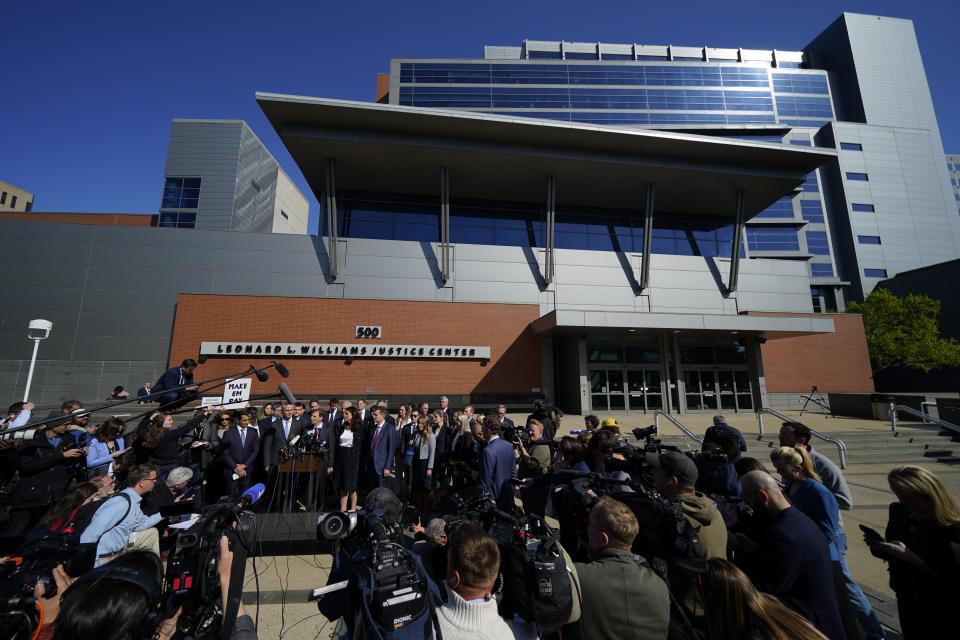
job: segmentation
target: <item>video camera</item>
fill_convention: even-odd
[[[454,539],[461,524],[468,521],[476,523],[490,534],[497,543],[501,554],[501,573],[503,580],[503,597],[500,602],[499,611],[501,616],[510,619],[515,615],[536,626],[539,633],[551,633],[560,629],[567,621],[573,608],[573,588],[568,575],[566,558],[559,540],[559,531],[552,529],[538,516],[532,514],[518,518],[497,509],[490,493],[485,487],[473,487],[465,491],[450,494],[442,506],[448,538]]]
[[[310,593],[309,600],[316,600],[319,611],[330,620],[342,618],[347,629],[347,637],[365,637],[388,638],[397,633],[407,634],[416,629],[417,637],[432,638],[437,625],[435,610],[439,593],[436,585],[427,575],[417,555],[406,548],[402,532],[402,503],[389,489],[379,488],[368,493],[363,510],[354,512],[321,514],[316,525],[319,540],[336,540],[340,546],[334,557],[334,564],[326,586],[315,589]]]
[[[262,483],[249,488],[239,499],[222,498],[217,503],[201,508],[199,517],[193,525],[179,533],[175,546],[168,559],[162,600],[165,604],[166,617],[172,615],[180,606],[184,607],[178,625],[186,638],[196,639],[220,637],[222,613],[218,608],[222,605],[217,565],[220,552],[220,538],[226,534],[234,551],[234,559],[231,574],[231,592],[235,583],[242,585],[247,550],[253,542],[255,524],[252,518],[242,519],[240,514],[259,499],[265,489]],[[181,515],[184,509],[195,510],[195,505],[163,505],[160,510],[163,516]]]

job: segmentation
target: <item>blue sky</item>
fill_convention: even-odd
[[[47,3],[7,0],[0,52],[5,87],[0,99],[0,178],[36,194],[36,211],[155,213],[159,206],[170,124],[173,117],[245,119],[311,201],[311,223],[315,225],[319,205],[254,99],[255,90],[356,100],[374,100],[377,72],[388,72],[390,57],[481,57],[484,44],[517,45],[524,39],[620,42],[767,49],[800,49],[845,10],[913,19],[947,153],[960,153],[960,84],[957,79],[960,2],[917,0],[913,2],[806,0],[798,3],[681,1],[668,3],[539,1],[466,3],[447,1],[340,3],[331,2],[175,0],[153,3],[106,1],[82,3],[53,0]]]

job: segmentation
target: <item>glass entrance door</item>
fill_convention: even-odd
[[[624,384],[624,371],[620,369],[590,369],[591,405],[594,411],[623,411],[626,407],[626,402]]]
[[[753,403],[749,371],[745,369],[718,368],[714,369],[697,368],[699,369],[683,369],[683,376],[686,398],[686,411],[752,411]]]
[[[627,371],[627,383],[629,407],[631,411],[639,411],[650,412],[663,409],[663,393],[661,373],[659,369],[639,369]]]

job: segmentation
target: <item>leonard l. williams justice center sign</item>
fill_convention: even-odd
[[[440,345],[376,345],[368,344],[296,343],[206,342],[201,342],[200,355],[215,356],[248,355],[260,355],[314,357],[387,358],[444,359],[490,359],[490,346]]]

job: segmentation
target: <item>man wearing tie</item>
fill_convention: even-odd
[[[234,499],[250,487],[253,470],[252,466],[259,450],[259,439],[257,431],[251,425],[251,419],[248,413],[240,413],[237,425],[224,433],[221,439],[221,446],[225,469],[225,485],[229,496]]]
[[[380,407],[375,407],[372,412],[373,427],[370,432],[370,438],[368,474],[371,488],[386,487],[393,467],[396,432],[397,431],[386,422],[386,410]]]
[[[506,417],[506,409],[505,405],[501,404],[497,408],[498,414],[497,419],[501,426],[501,431],[507,428],[514,428],[515,424],[512,420]]]
[[[264,456],[265,468],[266,472],[279,465],[280,451],[286,447],[294,437],[301,435],[302,429],[301,422],[293,416],[294,410],[294,404],[283,404],[280,418],[273,422],[264,438],[264,444],[265,452]]]
[[[337,444],[334,440],[336,433],[332,425],[325,422],[324,413],[319,408],[310,413],[311,424],[304,433],[304,437],[309,438],[321,446],[327,448],[327,452],[320,459],[319,469],[316,473],[319,509],[323,512],[325,505],[326,491],[328,476],[332,474],[334,463],[334,457]],[[307,495],[308,499],[313,497]]]
[[[146,382],[137,392],[138,404],[145,404],[149,401],[145,399],[144,400],[145,396],[149,396],[152,391],[151,388],[152,384],[150,382]]]
[[[371,411],[368,411],[366,407],[366,401],[360,398],[357,402],[358,416],[362,426],[369,431],[372,427],[374,423],[371,415]]]
[[[341,410],[339,408],[339,403],[338,398],[334,397],[329,399],[329,408],[324,417],[324,423],[333,427],[337,426],[337,422],[342,419],[343,415]]]
[[[199,389],[198,385],[193,384],[194,380],[193,375],[198,363],[195,360],[189,358],[182,361],[181,365],[167,370],[153,386],[153,393],[162,395],[154,396],[154,401],[158,402],[168,410],[174,410],[196,398],[195,392]]]

